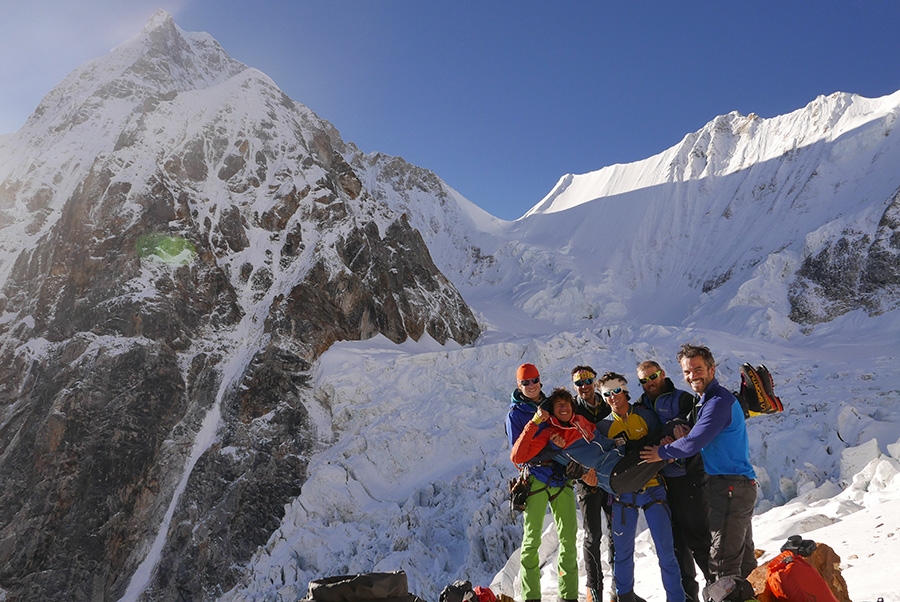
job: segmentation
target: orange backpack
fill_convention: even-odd
[[[768,571],[766,585],[776,599],[781,602],[838,602],[828,585],[818,571],[800,555],[790,550],[785,550],[768,564]]]

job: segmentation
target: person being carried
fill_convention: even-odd
[[[634,551],[639,511],[643,511],[656,551],[667,602],[685,602],[685,593],[681,580],[681,573],[675,556],[671,516],[667,503],[665,489],[658,476],[653,476],[640,490],[629,493],[615,494],[612,505],[615,554],[613,573],[619,602],[635,602],[639,600],[634,591]],[[600,392],[612,410],[610,417],[597,425],[600,434],[616,441],[621,445],[631,448],[643,447],[647,442],[658,441],[661,427],[659,419],[652,410],[643,406],[630,406],[627,379],[617,372],[607,372],[599,380]]]
[[[548,504],[555,523],[559,544],[557,559],[558,589],[559,597],[565,601],[574,601],[578,599],[577,518],[574,490],[564,473],[564,466],[557,464],[531,463],[532,458],[521,460],[512,452],[511,460],[518,465],[529,463],[530,492],[523,513],[523,536],[520,551],[520,576],[523,599],[528,602],[541,600],[539,553],[544,520]],[[541,404],[547,399],[542,392],[539,371],[533,364],[527,363],[518,367],[516,375],[517,388],[513,391],[506,422],[506,431],[510,445],[515,452],[520,437],[526,429],[538,429],[538,424],[532,421]]]
[[[523,428],[519,437],[512,446],[510,457],[515,464],[524,464],[537,458],[542,460],[551,455],[558,455],[558,451],[582,439],[589,441],[593,440],[595,432],[595,424],[584,417],[575,413],[575,402],[570,392],[564,388],[560,387],[553,390],[545,403],[538,406],[533,417]],[[549,444],[550,454],[544,453]]]
[[[713,581],[709,569],[709,558],[711,543],[708,512],[709,506],[706,490],[707,478],[700,453],[690,457],[669,463],[660,471],[666,487],[668,505],[671,509],[675,552],[681,572],[682,582],[688,602],[698,602],[700,598],[700,588],[696,580],[696,563],[699,567],[708,585]],[[637,403],[653,409],[663,425],[664,431],[678,423],[687,424],[695,409],[695,398],[691,393],[677,388],[657,361],[648,360],[639,364],[636,370],[643,392]],[[673,437],[664,437],[662,443],[674,441]]]

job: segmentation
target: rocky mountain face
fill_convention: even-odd
[[[76,71],[48,95],[20,131],[0,139],[0,588],[8,600],[120,600],[135,574],[148,576],[142,600],[211,600],[234,585],[242,565],[279,524],[286,503],[302,494],[308,456],[317,440],[309,416],[311,365],[333,342],[383,336],[395,342],[424,337],[470,344],[480,328],[461,295],[436,267],[420,232],[383,199],[386,176],[374,195],[354,167],[368,161],[329,124],[283,94],[266,76],[233,60],[208,35],[183,33],[166,13],[157,13],[139,35]],[[448,196],[442,181],[412,168],[404,185],[439,199]]]
[[[871,317],[900,307],[900,189],[889,201],[878,221],[874,233],[856,228],[847,228],[837,237],[824,243],[822,248],[806,257],[799,268],[789,291],[791,306],[790,319],[803,324],[816,324],[826,322],[853,310],[862,309]]]

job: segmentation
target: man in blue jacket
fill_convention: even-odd
[[[664,445],[644,447],[641,458],[648,461],[685,459],[700,451],[708,476],[709,515],[711,534],[710,571],[714,579],[730,576],[746,578],[756,566],[751,522],[757,496],[756,476],[750,461],[749,444],[743,411],[735,396],[719,384],[715,377],[715,362],[711,351],[705,346],[684,344],[676,356],[686,382],[699,397],[696,421],[690,429],[681,425],[675,429],[675,441]]]
[[[700,453],[688,458],[676,460],[666,465],[661,472],[665,482],[668,505],[671,510],[675,552],[687,601],[696,602],[700,600],[700,589],[696,579],[696,566],[699,566],[706,581],[712,583],[709,565],[711,541],[708,511],[709,507],[706,488],[708,480]],[[679,423],[687,424],[692,417],[695,407],[695,399],[692,393],[677,388],[657,361],[647,360],[637,366],[637,376],[644,392],[638,402],[654,410],[663,425],[664,432],[670,430],[673,425]],[[665,437],[661,443],[675,441],[670,437]]]
[[[548,504],[556,526],[559,544],[557,563],[559,599],[575,602],[578,596],[577,531],[577,515],[574,489],[567,480],[562,465],[550,461],[529,466],[531,488],[523,514],[523,537],[520,552],[520,575],[523,599],[528,602],[541,600],[539,549],[545,514]],[[529,420],[538,424],[542,428],[546,428],[536,410],[547,398],[542,392],[539,371],[533,364],[526,363],[519,366],[516,376],[517,388],[513,391],[506,423],[506,430],[511,448],[515,444]]]

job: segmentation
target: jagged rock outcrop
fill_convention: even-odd
[[[805,257],[789,290],[791,308],[790,319],[803,324],[813,324],[826,322],[855,309],[864,309],[871,317],[900,307],[900,189],[889,201],[878,223],[874,235],[856,230],[844,230],[838,238],[827,239],[821,247]]]
[[[311,365],[335,341],[383,335],[396,342],[425,336],[467,344],[479,336],[479,326],[462,297],[434,265],[424,241],[405,216],[371,195],[351,165],[359,151],[343,142],[332,126],[284,95],[266,76],[231,59],[207,35],[184,33],[161,11],[137,37],[72,74],[45,98],[23,128],[0,147],[0,455],[0,587],[9,600],[115,600],[123,596],[137,567],[146,559],[161,525],[167,528],[155,571],[142,600],[211,600],[235,584],[243,564],[278,525],[286,503],[302,494],[307,458],[317,441],[309,419]]]

